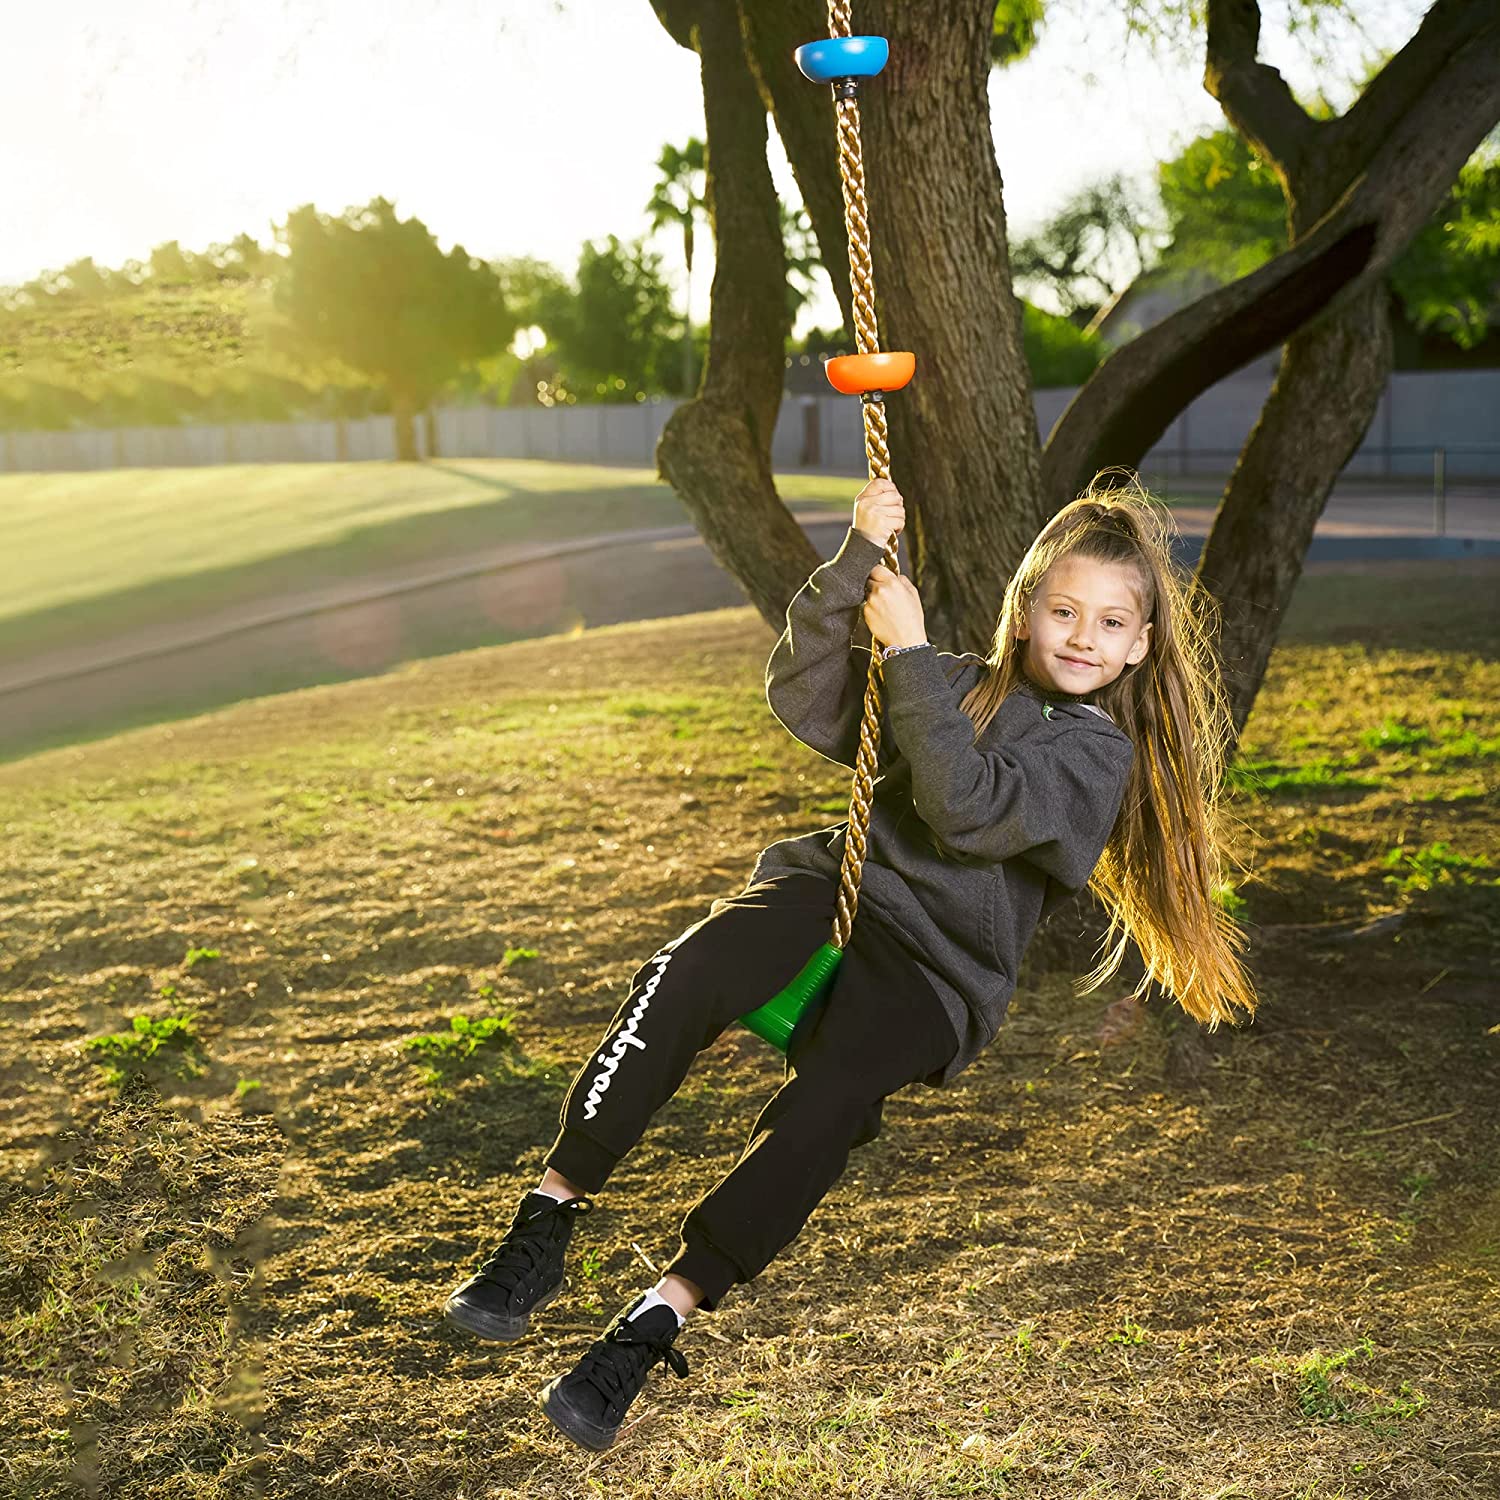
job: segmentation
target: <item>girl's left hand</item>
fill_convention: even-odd
[[[924,612],[918,591],[910,579],[894,572],[882,562],[875,566],[869,577],[863,616],[874,638],[886,647],[916,645],[927,640]]]

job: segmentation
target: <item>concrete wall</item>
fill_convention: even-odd
[[[0,434],[0,471],[25,472],[238,463],[391,460],[396,456],[392,418],[385,416],[356,421],[186,426]],[[1500,477],[1500,370],[1401,372],[1391,377],[1363,446],[1345,469],[1349,476],[1431,476],[1434,447],[1445,448],[1447,473],[1453,477]],[[654,446],[677,401],[661,399],[627,406],[578,406],[558,409],[469,407],[441,409],[437,414],[438,453],[444,458],[505,457],[654,466]],[[1144,473],[1226,474],[1253,426],[1270,386],[1271,376],[1241,372],[1205,392],[1177,418],[1139,466]],[[789,396],[783,403],[773,439],[773,466],[780,472],[810,467],[855,475],[866,472],[859,402],[830,393],[824,397]],[[1076,392],[1072,389],[1044,389],[1035,393],[1039,432],[1045,437]],[[425,423],[417,422],[418,449],[425,454]]]

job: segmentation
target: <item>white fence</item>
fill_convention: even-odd
[[[342,422],[168,426],[100,431],[0,433],[0,471],[27,472],[268,462],[392,460],[396,456],[392,418],[385,416]],[[1343,472],[1350,477],[1431,476],[1434,449],[1446,449],[1448,476],[1500,476],[1500,370],[1397,373],[1391,377],[1364,443]],[[437,454],[443,458],[504,457],[653,467],[655,445],[677,401],[662,399],[636,404],[555,408],[444,407],[436,412]],[[1140,463],[1143,471],[1172,474],[1227,473],[1259,413],[1269,387],[1269,376],[1242,374],[1224,380],[1191,403]],[[782,472],[808,468],[862,475],[865,469],[860,403],[831,394],[785,398],[773,439],[773,467]],[[1036,392],[1038,427],[1044,437],[1076,392],[1072,387]],[[420,453],[427,455],[425,422],[415,423]]]

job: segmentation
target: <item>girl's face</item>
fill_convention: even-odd
[[[1123,565],[1104,563],[1074,554],[1050,567],[1032,598],[1017,636],[1028,643],[1024,656],[1026,674],[1040,686],[1071,694],[1088,694],[1114,681],[1126,667],[1140,661],[1149,650],[1151,625],[1144,619],[1131,570]]]

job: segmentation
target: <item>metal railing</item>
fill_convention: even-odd
[[[1460,445],[1372,445],[1359,448],[1336,480],[1334,499],[1344,489],[1343,503],[1353,503],[1349,491],[1369,486],[1359,498],[1425,504],[1429,495],[1433,535],[1447,536],[1450,516],[1450,496],[1487,509],[1500,500],[1500,445],[1468,444]],[[1242,451],[1238,449],[1157,447],[1144,456],[1138,469],[1143,483],[1164,499],[1172,500],[1174,479],[1181,496],[1183,479],[1200,483],[1186,486],[1194,495],[1204,488],[1226,484]]]

